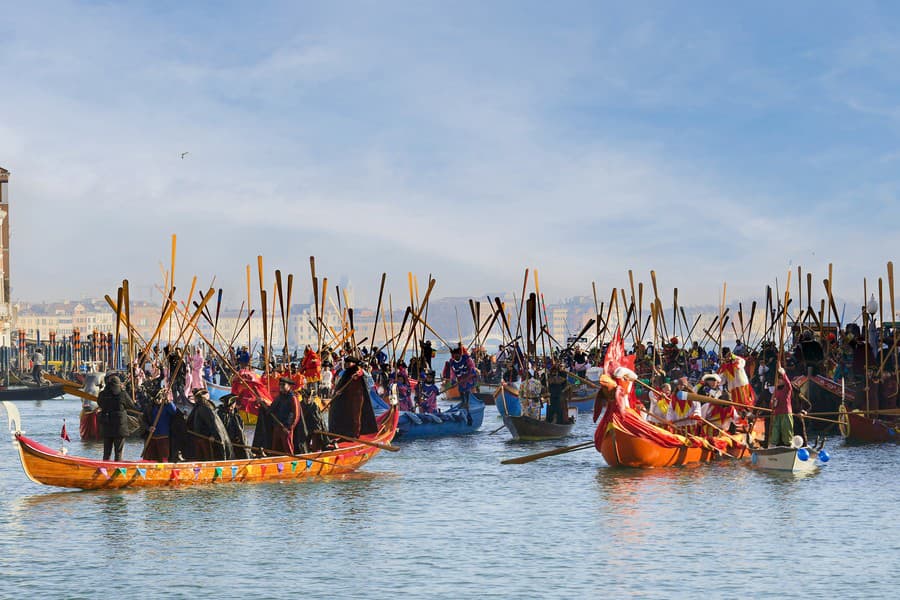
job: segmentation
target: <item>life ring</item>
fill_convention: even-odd
[[[848,438],[850,434],[850,424],[849,415],[845,405],[841,404],[839,408],[839,414],[838,419],[839,429],[841,434],[844,438]]]

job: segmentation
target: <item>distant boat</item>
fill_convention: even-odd
[[[575,425],[577,413],[577,409],[569,407],[569,414],[570,422],[561,424],[549,422],[545,420],[523,415],[517,416],[507,416],[503,418],[504,424],[511,434],[514,440],[529,441],[536,441],[563,438],[570,434]]]
[[[62,397],[65,393],[62,384],[51,384],[49,385],[22,385],[0,388],[0,401],[26,401],[47,400]]]

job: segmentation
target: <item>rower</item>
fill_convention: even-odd
[[[272,424],[269,447],[276,452],[281,452],[292,455],[294,451],[293,443],[294,429],[300,419],[300,407],[294,391],[295,381],[286,375],[279,380],[279,393],[272,403],[269,413]]]
[[[548,381],[549,401],[546,418],[547,422],[562,424],[570,422],[568,415],[567,404],[563,396],[565,390],[569,387],[567,377],[561,371],[559,363],[553,361],[548,377]]]
[[[189,447],[193,449],[191,458],[198,460],[223,460],[233,458],[233,450],[231,441],[224,425],[216,412],[214,404],[211,402],[209,392],[205,389],[197,388],[192,393],[195,402],[187,420],[187,430],[192,433]]]
[[[777,368],[778,377],[775,382],[775,389],[771,401],[773,412],[771,419],[771,429],[769,437],[769,447],[776,446],[790,446],[794,435],[792,405],[792,385],[785,371],[779,364]]]
[[[438,414],[437,397],[439,390],[435,383],[435,374],[433,370],[427,370],[425,373],[424,384],[417,387],[417,404],[419,408],[419,412],[429,414]]]
[[[649,391],[650,405],[647,415],[647,420],[654,424],[666,424],[672,398],[672,387],[670,383],[664,383],[659,387],[660,395],[654,390]]]
[[[329,431],[340,435],[357,438],[361,435],[377,433],[378,428],[368,390],[365,384],[363,371],[360,367],[360,361],[355,355],[348,355],[343,358],[344,369],[335,386],[334,398],[331,402],[329,412]]]

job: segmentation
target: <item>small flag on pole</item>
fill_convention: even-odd
[[[64,420],[60,435],[61,439],[68,442],[71,441],[69,436],[67,432],[66,422],[65,418]]]

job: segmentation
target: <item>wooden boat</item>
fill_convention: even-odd
[[[840,424],[839,428],[842,435],[848,442],[863,443],[869,443],[900,442],[900,410],[887,410],[868,415],[858,410],[848,410],[843,404],[839,410],[838,420]]]
[[[709,462],[724,457],[739,459],[746,456],[746,449],[743,445],[735,446],[724,451],[717,451],[708,446],[697,446],[686,444],[674,447],[665,447],[643,437],[632,434],[626,431],[615,428],[603,437],[599,450],[610,467],[650,468],[676,466],[702,462]]]
[[[507,416],[503,418],[504,424],[512,435],[513,440],[534,441],[563,438],[568,436],[574,427],[578,410],[570,406],[569,411],[570,423],[557,424],[548,422],[545,420],[523,415],[519,416]]]
[[[50,448],[26,437],[20,429],[20,417],[14,404],[3,402],[8,414],[9,424],[26,474],[33,482],[59,487],[83,489],[106,489],[132,487],[170,487],[188,485],[293,481],[318,477],[341,475],[355,471],[379,452],[379,448],[356,442],[343,442],[334,450],[290,456],[277,456],[249,459],[174,463],[158,463],[150,461],[106,461],[70,456]],[[360,438],[375,443],[389,443],[395,435],[398,415],[396,410],[389,410],[383,415],[378,433]]]
[[[751,461],[752,466],[758,469],[797,472],[805,472],[812,471],[818,468],[818,461],[815,450],[807,447],[799,448],[788,446],[777,446],[768,448],[752,450]]]
[[[632,408],[617,408],[614,401],[612,411],[608,406],[595,431],[594,440],[595,447],[611,467],[625,467],[650,468],[676,466],[716,460],[720,458],[744,458],[747,454],[747,448],[741,441],[741,437],[723,434],[715,437],[707,437],[695,435],[685,436],[673,433],[647,422]]]
[[[0,401],[34,401],[47,400],[62,397],[65,393],[62,385],[58,384],[52,384],[48,385],[22,385],[0,388]]]

